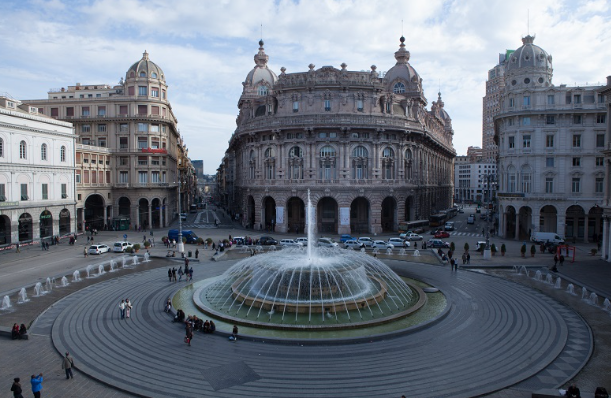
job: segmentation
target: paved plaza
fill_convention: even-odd
[[[70,284],[23,304],[13,303],[13,310],[0,312],[1,326],[33,321],[30,341],[0,340],[0,349],[12,359],[0,365],[4,381],[19,375],[28,387],[29,374],[44,372],[44,397],[116,397],[139,396],[162,397],[399,397],[403,394],[409,397],[469,396],[524,397],[539,389],[564,387],[570,381],[576,381],[584,391],[593,391],[597,385],[611,385],[609,364],[611,316],[601,308],[602,298],[596,307],[581,298],[581,285],[603,297],[611,297],[607,263],[596,260],[565,264],[553,278],[563,278],[561,289],[534,279],[536,269],[547,272],[538,259],[498,257],[487,263],[473,257],[472,268],[451,272],[448,266],[415,263],[393,256],[383,260],[400,275],[416,278],[441,289],[448,299],[448,307],[441,317],[428,325],[394,335],[380,335],[356,342],[279,341],[243,336],[234,344],[227,340],[227,329],[212,335],[196,334],[190,348],[183,341],[184,327],[171,322],[171,316],[162,311],[164,301],[187,284],[168,283],[167,267],[182,264],[163,257],[166,249],[159,247],[152,250],[154,261]],[[196,281],[219,275],[236,261],[230,260],[211,261],[212,251],[202,250],[199,262],[193,262]],[[75,359],[77,371],[74,380],[65,380],[59,359],[68,350]],[[130,320],[119,320],[118,302],[127,297],[135,304]],[[530,276],[514,273],[512,264],[528,266]],[[567,283],[574,283],[577,296],[566,293]],[[225,236],[228,230],[217,230],[219,236]],[[7,255],[9,265],[16,259]]]

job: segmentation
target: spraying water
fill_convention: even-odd
[[[150,260],[150,255],[147,251],[144,255],[144,262],[149,262]]]
[[[596,293],[592,292],[589,297],[589,300],[590,304],[595,305],[593,306],[598,306],[598,297]]]
[[[45,293],[44,288],[43,290],[42,284],[41,282],[37,282],[35,285],[34,289],[35,295],[36,297],[40,296]]]
[[[561,289],[561,285],[562,281],[560,277],[559,276],[556,280],[555,285],[555,289]]]
[[[588,298],[589,293],[585,286],[583,287],[582,288],[582,297],[581,297],[583,300],[587,300]]]
[[[111,272],[115,272],[116,270],[116,262],[113,260],[111,260],[109,264],[109,271]]]
[[[23,288],[21,288],[21,289],[18,296],[18,303],[24,303],[28,301],[29,301],[26,291],[25,287]]]
[[[139,264],[139,259],[137,255],[135,255],[134,257],[133,255],[132,261],[132,265],[136,266],[137,265]]]
[[[100,276],[106,273],[105,272],[105,271],[103,263],[102,265],[101,263],[98,267],[98,276]]]
[[[12,307],[10,301],[10,299],[8,295],[5,295],[3,298],[1,307],[0,308],[2,310],[6,310]]]
[[[63,276],[61,279],[61,285],[59,286],[64,287],[65,287],[69,285],[68,280],[66,276]]]
[[[606,311],[610,311],[611,309],[611,301],[607,298],[606,297],[603,303],[603,309]]]
[[[542,280],[542,272],[539,270],[537,270],[535,274],[535,278],[534,279],[539,282],[543,281]]]
[[[572,295],[575,295],[574,286],[573,284],[568,284],[566,292]]]
[[[73,277],[72,281],[74,282],[78,282],[81,281],[80,274],[80,273],[77,269],[75,272],[74,270]]]

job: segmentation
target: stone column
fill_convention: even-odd
[[[152,201],[150,201],[148,205],[148,223],[147,227],[150,229],[152,229]]]
[[[609,229],[609,221],[607,217],[603,217],[603,235],[601,249],[601,259],[606,260],[606,256],[608,251]]]
[[[566,230],[566,216],[563,214],[557,214],[557,233],[562,237],[566,238],[565,234]]]
[[[108,218],[107,210],[107,206],[105,204],[103,207],[103,216],[104,224],[107,224]]]
[[[165,209],[162,203],[160,203],[159,217],[160,217],[159,223],[159,227],[162,228],[164,228],[165,227],[164,222],[165,217],[164,216]]]
[[[520,220],[519,213],[516,213],[515,234],[514,232],[515,239],[519,241],[520,238],[519,235]]]
[[[587,243],[588,243],[588,227],[589,220],[588,215],[585,215],[584,222],[584,242]]]

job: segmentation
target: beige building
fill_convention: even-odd
[[[77,197],[78,201],[77,218],[79,228],[103,228],[106,224],[109,228],[122,229],[136,225],[159,228],[165,226],[177,215],[178,183],[178,171],[183,172],[183,206],[187,208],[191,200],[189,177],[186,173],[189,168],[187,150],[178,131],[177,122],[170,103],[166,78],[161,68],[151,61],[147,52],[129,68],[118,85],[94,84],[83,85],[79,84],[49,91],[47,100],[28,100],[51,118],[73,122],[78,136],[76,160],[77,172]]]
[[[483,98],[482,121],[482,154],[484,162],[497,162],[498,148],[494,140],[494,117],[500,112],[501,106],[500,98],[505,87],[505,61],[514,50],[509,50],[503,54],[499,54],[499,63],[493,68],[488,71],[488,78],[486,82],[486,94]]]
[[[395,54],[396,64],[381,78],[373,64],[368,72],[349,71],[346,64],[317,68],[311,63],[307,72],[288,73],[283,66],[279,76],[267,67],[268,58],[261,40],[259,51],[254,58],[256,64],[243,82],[243,92],[238,103],[239,111],[237,126],[217,175],[217,181],[222,201],[247,227],[280,231],[303,231],[306,223],[305,206],[309,189],[319,233],[376,233],[396,230],[399,222],[426,219],[431,214],[451,206],[454,150],[452,124],[441,97],[427,110],[428,102],[422,90],[422,80],[410,63],[410,54],[401,38],[400,48]]]
[[[607,82],[606,86],[602,88],[600,94],[604,96],[606,115],[606,131],[605,146],[602,152],[604,156],[604,197],[601,206],[603,213],[603,223],[601,251],[601,258],[611,263],[611,183],[610,179],[611,173],[611,122],[610,118],[611,114],[611,76],[607,76]]]

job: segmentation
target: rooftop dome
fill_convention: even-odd
[[[277,75],[273,71],[268,68],[267,64],[269,57],[264,51],[264,44],[263,40],[259,40],[259,49],[258,53],[254,56],[254,60],[256,65],[249,73],[246,78],[244,83],[245,87],[247,85],[251,86],[263,80],[269,83],[270,87],[274,85],[277,80]]]
[[[535,37],[528,35],[522,39],[523,45],[513,52],[506,61],[506,81],[509,87],[520,87],[547,86],[551,85],[552,75],[552,56],[540,47],[533,44]]]
[[[398,83],[407,83],[405,89],[407,91],[415,90],[421,92],[421,78],[415,70],[409,63],[410,56],[410,52],[405,49],[405,39],[402,35],[400,39],[400,49],[395,53],[396,65],[386,72],[385,79],[394,87],[390,87],[391,91],[397,92],[394,86]]]
[[[126,74],[127,79],[135,77],[146,77],[156,79],[160,79],[161,81],[165,81],[165,77],[163,72],[161,68],[156,64],[149,59],[149,54],[145,51],[141,59],[132,65],[128,70]],[[134,72],[133,77],[130,73]]]

